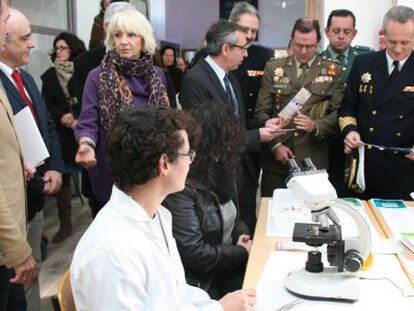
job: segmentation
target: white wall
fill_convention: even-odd
[[[87,48],[89,44],[90,36],[94,18],[99,12],[100,8],[100,0],[74,0],[76,7],[76,30],[78,37],[84,41]],[[139,0],[130,0],[130,3],[136,6],[139,11],[144,12],[145,8],[144,3]],[[160,3],[165,0],[152,0],[152,2]],[[164,27],[164,36],[165,34],[165,25]],[[156,21],[158,26],[160,23]]]
[[[259,0],[259,11],[261,15],[261,22],[259,32],[259,43],[265,46],[279,48],[287,47],[294,23],[299,18],[305,16],[306,10],[306,5],[305,0],[287,1],[287,5],[285,9],[282,9],[281,5],[281,1],[271,0]]]
[[[90,35],[93,23],[94,17],[99,13],[100,5],[100,0],[75,0],[76,10],[76,28],[78,37],[84,41],[87,48],[89,44]]]
[[[412,8],[414,8],[414,0],[398,0],[398,5],[403,5],[408,6]]]
[[[153,27],[155,35],[156,38],[160,40],[165,40],[166,38],[166,7],[165,0],[150,0],[148,1],[149,5],[149,19]]]
[[[325,26],[330,12],[335,9],[347,9],[353,12],[356,17],[356,26],[358,33],[352,44],[355,45],[361,45],[368,46],[375,49],[378,49],[378,44],[379,38],[378,34],[381,28],[382,19],[387,10],[392,7],[392,0],[349,0],[345,1],[341,0],[325,0],[324,5],[324,28]],[[328,44],[327,40],[324,40],[324,48]],[[405,2],[414,2],[414,0],[405,0]]]

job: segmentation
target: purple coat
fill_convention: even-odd
[[[100,66],[90,71],[85,84],[82,103],[82,108],[75,131],[75,136],[78,142],[81,137],[87,137],[92,139],[96,144],[96,156],[97,162],[96,166],[88,170],[89,175],[94,193],[97,200],[102,203],[106,203],[110,198],[112,186],[112,179],[109,166],[107,160],[105,141],[107,133],[101,126],[100,121],[100,111],[98,101],[99,97],[98,90]],[[143,77],[134,76],[126,80],[129,87],[134,97],[133,101],[134,105],[141,106],[147,106],[150,89],[148,81]],[[166,82],[164,74],[160,68],[155,67],[165,86]]]

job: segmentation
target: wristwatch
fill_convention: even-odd
[[[91,140],[85,140],[81,142],[80,145],[87,145],[91,147],[91,148],[95,150],[95,146],[96,147],[94,142]]]

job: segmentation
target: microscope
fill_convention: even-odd
[[[360,296],[358,274],[370,253],[371,245],[371,232],[368,224],[359,211],[345,201],[338,199],[335,189],[329,181],[327,172],[316,168],[310,158],[304,158],[302,170],[294,159],[289,160],[290,172],[286,183],[293,195],[301,199],[311,211],[313,223],[295,223],[292,241],[304,242],[310,246],[317,247],[327,244],[327,260],[330,266],[324,267],[321,251],[313,250],[308,252],[308,258],[304,268],[290,272],[285,279],[284,285],[287,290],[298,296],[316,299],[341,300],[356,301]],[[335,212],[336,208],[342,210],[351,216],[358,230],[358,235],[343,240],[340,221]]]

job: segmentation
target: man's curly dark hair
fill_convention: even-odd
[[[240,154],[243,152],[246,139],[245,131],[241,127],[239,121],[235,116],[233,111],[230,106],[219,102],[211,101],[193,107],[190,112],[197,124],[201,129],[201,134],[193,135],[190,131],[189,136],[190,145],[197,151],[197,156],[192,164],[190,168],[189,176],[194,179],[202,183],[212,190],[216,190],[222,185],[233,184],[237,176],[240,165]]]
[[[170,162],[174,162],[178,156],[178,150],[183,146],[184,142],[182,135],[179,131],[185,130],[193,124],[192,118],[185,112],[178,110],[174,110],[164,107],[150,106],[152,107],[129,107],[124,109],[120,112],[107,136],[107,151],[109,164],[111,168],[114,183],[123,191],[127,191],[136,185],[143,184],[159,175],[158,167],[160,158],[165,153],[168,157]]]

